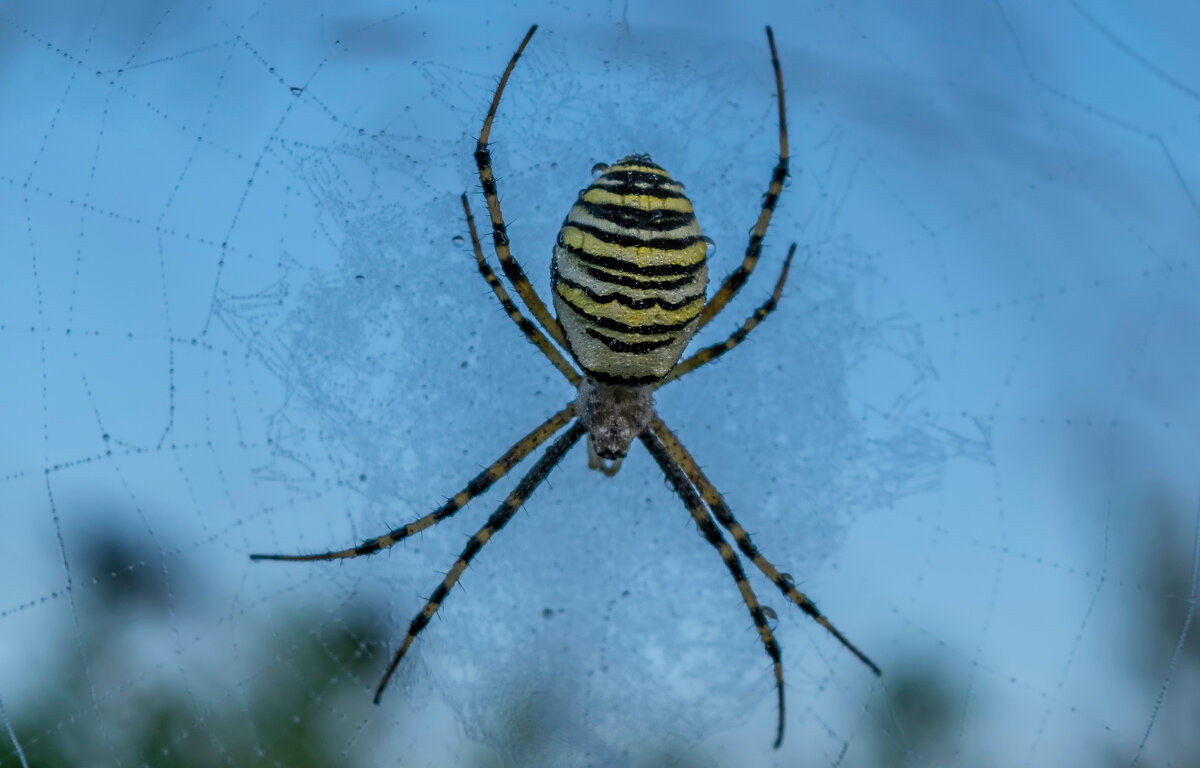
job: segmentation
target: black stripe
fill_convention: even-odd
[[[586,327],[585,332],[590,336],[604,343],[613,352],[640,354],[664,347],[677,340],[672,338],[640,342],[627,342],[604,334],[590,327]]]
[[[643,166],[665,172],[663,168],[651,160],[650,154],[642,153],[629,155],[624,157],[612,164],[612,166],[635,165]]]
[[[701,241],[701,235],[694,235],[683,237],[644,237],[624,233],[610,232],[587,224],[570,222],[570,226],[594,237],[602,242],[620,247],[648,247],[666,251],[681,251]]]
[[[602,204],[592,203],[581,199],[575,204],[592,216],[623,227],[657,231],[673,230],[695,222],[695,214],[690,211],[679,211],[660,209],[648,211],[619,204]],[[569,212],[566,221],[571,222],[571,216]]]
[[[636,310],[649,309],[653,307],[659,307],[665,310],[678,310],[704,297],[703,293],[688,296],[678,302],[672,302],[660,297],[634,298],[619,292],[604,294],[598,293],[588,287],[562,277],[561,275],[555,275],[557,281],[582,292],[592,300],[598,303],[605,304],[615,302],[630,309]]]
[[[739,266],[727,279],[727,284],[732,292],[737,292],[748,279],[749,273],[743,266]]]
[[[584,264],[577,265],[590,276],[608,283],[624,287],[646,289],[671,289],[688,285],[695,280],[693,276],[657,281],[639,279],[622,272],[611,272],[603,270]]]
[[[482,548],[483,544],[477,536],[473,536],[469,541],[459,558],[461,560],[470,560]],[[489,531],[488,534],[491,535],[495,531]]]
[[[408,632],[409,635],[415,636],[429,623],[430,617],[428,617],[422,612],[417,615],[411,622]]]
[[[596,189],[619,196],[644,195],[666,200],[688,199],[683,191],[659,185],[639,184],[627,183],[612,179],[601,179],[589,186],[584,192],[585,193],[589,190]]]
[[[599,181],[618,181],[631,184],[660,185],[664,183],[677,184],[670,176],[663,173],[653,173],[610,167],[600,176]]]
[[[703,259],[691,265],[682,265],[667,264],[640,266],[635,263],[621,259],[587,253],[580,249],[567,245],[559,245],[567,252],[577,258],[586,265],[591,264],[595,266],[637,276],[692,276],[705,267],[706,263]]]
[[[746,251],[746,257],[757,259],[761,252],[763,236],[758,234],[752,234],[749,239]]]
[[[782,184],[788,175],[788,160],[782,157],[773,172],[772,181],[778,183]]]
[[[634,326],[619,322],[610,318],[594,315],[570,303],[565,301],[564,305],[585,321],[599,327],[631,334],[663,334],[681,330],[696,320],[694,316],[678,323],[666,324],[649,324]]]
[[[661,380],[662,376],[626,377],[607,373],[592,369],[584,369],[588,376],[600,382],[608,384],[631,386],[636,386],[655,383]]]

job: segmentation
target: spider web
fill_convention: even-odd
[[[0,478],[7,530],[0,542],[0,765],[928,765],[1191,764],[1200,753],[1194,726],[1200,655],[1192,628],[1200,553],[1193,248],[1200,236],[1197,55],[1181,33],[1199,21],[1192,7],[993,2],[989,5],[832,3],[696,12],[686,5],[570,12],[550,3],[519,18],[485,8],[185,4],[115,3],[52,10],[19,2],[0,9],[0,239],[5,269],[0,291]],[[592,164],[644,151],[688,186],[720,276],[738,262],[775,157],[775,105],[761,22],[773,23],[784,67],[793,168],[755,277],[696,343],[720,340],[765,298],[791,239],[801,246],[779,309],[737,351],[658,392],[657,409],[699,460],[763,551],[886,671],[878,680],[752,573],[783,648],[789,703],[784,749],[770,751],[775,716],[770,667],[730,578],[640,448],[612,480],[588,471],[577,448],[480,555],[410,652],[378,709],[370,694],[405,627],[474,531],[531,462],[450,520],[375,557],[318,564],[250,563],[248,552],[311,552],[350,545],[429,511],[573,394],[508,321],[475,271],[457,198],[466,189],[482,213],[470,152],[497,74],[531,20],[543,25],[514,74],[493,133],[493,157],[515,253],[544,298],[554,232]]]

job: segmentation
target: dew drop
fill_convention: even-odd
[[[297,86],[293,86],[289,89],[293,95],[299,95],[303,92],[304,88]]]
[[[649,220],[652,221],[658,221],[662,219],[663,214],[662,210],[655,210],[650,213]]]
[[[454,235],[451,239],[452,244],[458,248],[462,248],[465,242],[465,238],[461,235]]]
[[[706,258],[712,257],[716,251],[716,245],[713,239],[707,236],[703,236],[701,239],[706,245]]]
[[[562,247],[566,246],[565,238],[562,230],[560,229],[557,235],[556,241],[558,246]]]
[[[781,578],[785,582],[790,586],[794,586],[795,582],[793,576],[789,573],[784,572],[780,574]]]
[[[593,177],[599,177],[602,173],[608,169],[609,165],[605,163],[596,163],[591,169],[591,173]]]
[[[763,614],[768,621],[772,629],[774,629],[778,619],[776,612],[769,606],[765,605],[761,606]]]

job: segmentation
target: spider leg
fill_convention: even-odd
[[[483,493],[495,482],[506,474],[532,451],[544,442],[575,416],[575,404],[572,403],[548,419],[516,443],[503,455],[469,482],[465,488],[452,497],[438,509],[404,526],[395,529],[381,536],[369,539],[357,546],[344,550],[305,555],[257,554],[250,555],[251,560],[298,561],[311,561],[350,558],[373,554],[450,517],[475,497]]]
[[[734,579],[753,620],[768,655],[772,660],[777,690],[778,706],[777,738],[774,745],[777,749],[782,744],[785,712],[781,652],[767,621],[766,616],[746,578],[745,573],[739,560],[710,517],[703,503],[694,490],[684,471],[656,435],[648,430],[639,437],[652,455],[688,509],[703,536],[719,553]]]
[[[572,385],[578,385],[580,377],[559,351],[546,338],[533,323],[526,319],[509,297],[503,286],[484,258],[465,192],[461,199],[479,272],[491,288],[505,311],[530,342],[534,344],[553,365],[560,370]]]
[[[768,315],[775,309],[780,297],[796,247],[794,242],[789,249],[779,277],[770,298],[765,302],[732,334],[723,342],[703,348],[684,360],[677,363],[655,387],[660,387],[670,381],[680,377],[701,366],[721,356],[741,343],[751,331]]]
[[[730,532],[742,553],[793,602],[830,633],[845,647],[877,675],[881,675],[881,669],[842,634],[819,610],[812,600],[802,593],[769,562],[759,552],[745,531],[733,516],[720,494],[703,473],[694,459],[675,436],[656,415],[651,423],[651,430],[664,445],[667,453],[675,463],[682,467],[688,479],[694,484],[720,524]]]
[[[535,319],[556,343],[566,348],[565,337],[557,321],[548,311],[530,284],[518,262],[511,256],[508,238],[497,194],[495,178],[492,170],[488,142],[491,128],[503,90],[516,63],[537,28],[534,24],[529,30],[508,63],[501,77],[478,138],[474,155],[493,230],[493,244],[502,269]]]
[[[788,174],[788,145],[786,124],[784,94],[781,70],[771,27],[766,27],[778,97],[779,141],[779,158],[772,174],[759,216],[751,232],[745,255],[741,264],[725,278],[720,288],[703,308],[699,316],[698,330],[708,323],[732,298],[747,280],[754,268],[760,255],[762,244],[784,181]]]
[[[378,705],[383,692],[399,663],[418,634],[428,623],[470,562],[493,535],[503,527],[561,459],[586,431],[586,426],[577,421],[554,442],[505,500],[468,542],[466,546],[439,586],[435,589],[422,610],[413,619],[402,643],[393,656],[375,692],[374,701]]]

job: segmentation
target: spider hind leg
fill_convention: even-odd
[[[374,702],[378,704],[388,683],[411,644],[429,622],[473,558],[491,538],[498,531],[508,522],[519,508],[584,433],[587,429],[577,420],[570,428],[556,439],[500,506],[470,540],[443,580],[430,596],[422,610],[414,617],[404,639],[392,658],[376,689]]]
[[[351,558],[373,554],[434,525],[452,516],[474,498],[489,489],[492,484],[504,476],[531,452],[546,441],[575,416],[576,407],[573,402],[548,419],[516,443],[497,460],[481,472],[462,489],[436,510],[412,522],[374,538],[368,539],[356,547],[314,554],[250,554],[250,560],[295,561],[316,561]]]
[[[784,731],[785,705],[781,651],[768,622],[767,615],[757,598],[747,579],[743,568],[734,551],[724,539],[683,470],[653,431],[646,431],[640,438],[662,470],[692,516],[702,535],[718,552],[734,580],[759,634],[765,650],[772,662],[777,692],[778,721],[775,748],[780,748]]]
[[[720,494],[703,473],[694,459],[678,439],[661,420],[655,417],[651,428],[654,435],[661,440],[667,454],[682,470],[690,482],[694,484],[718,521],[732,535],[740,550],[785,596],[825,629],[878,677],[882,674],[880,667],[858,648],[830,622],[807,595],[797,589],[791,581],[777,570],[758,550],[747,533],[734,517]]]

